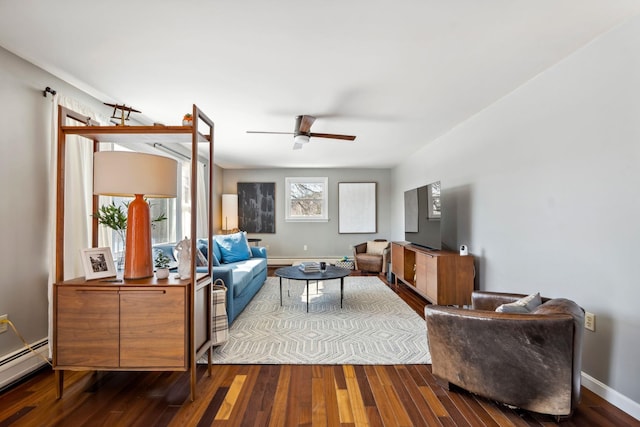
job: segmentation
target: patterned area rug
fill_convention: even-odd
[[[227,342],[215,348],[212,362],[219,364],[425,364],[431,363],[427,341],[425,321],[378,278],[364,277],[345,277],[343,309],[340,305],[340,280],[320,281],[317,287],[313,281],[309,287],[309,314],[306,310],[306,282],[283,280],[283,305],[280,307],[279,278],[270,276],[260,291],[231,326]]]

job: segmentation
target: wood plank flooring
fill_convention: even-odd
[[[194,403],[189,401],[189,376],[184,373],[162,372],[66,372],[64,398],[55,400],[54,375],[50,369],[42,370],[23,382],[0,394],[0,427],[11,426],[547,426],[558,425],[553,417],[515,410],[473,395],[459,389],[448,391],[439,386],[432,375],[430,365],[363,366],[304,365],[220,365],[214,367],[212,378],[207,376],[205,367],[198,367],[197,399]],[[639,422],[583,388],[582,402],[571,419],[561,422],[562,426],[640,426]],[[422,316],[425,301],[401,285],[396,292]]]

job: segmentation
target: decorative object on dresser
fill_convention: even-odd
[[[161,250],[156,250],[156,255],[154,263],[156,268],[156,277],[159,279],[166,279],[169,275],[169,268],[171,259]]]
[[[402,282],[434,304],[445,305],[467,305],[471,303],[471,295],[474,289],[474,280],[475,272],[473,255],[461,256],[456,252],[442,250],[434,251],[404,242],[392,242],[391,247],[391,270],[395,277],[395,284]]]
[[[82,256],[82,262],[85,273],[85,278],[88,280],[97,279],[116,276],[116,269],[112,257],[110,248],[106,247],[100,248],[89,248],[81,250]]]
[[[177,253],[178,269],[178,276],[182,279],[186,279],[190,277],[191,273],[191,263],[193,255],[191,251],[191,240],[186,237],[175,246],[176,255]]]
[[[123,151],[100,151],[94,153],[94,194],[125,197],[131,196],[135,198],[128,206],[124,274],[124,279],[138,279],[153,276],[153,268],[150,208],[144,197],[153,198],[168,198],[175,197],[177,193],[177,161],[163,156]]]

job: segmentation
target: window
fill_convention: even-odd
[[[285,213],[285,220],[292,222],[297,221],[301,222],[328,221],[328,177],[288,177],[284,179],[286,192],[285,197],[286,202]]]

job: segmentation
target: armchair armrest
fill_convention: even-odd
[[[367,244],[365,241],[364,243],[358,244],[353,246],[353,252],[355,258],[355,255],[360,253],[364,253],[366,252]]]

